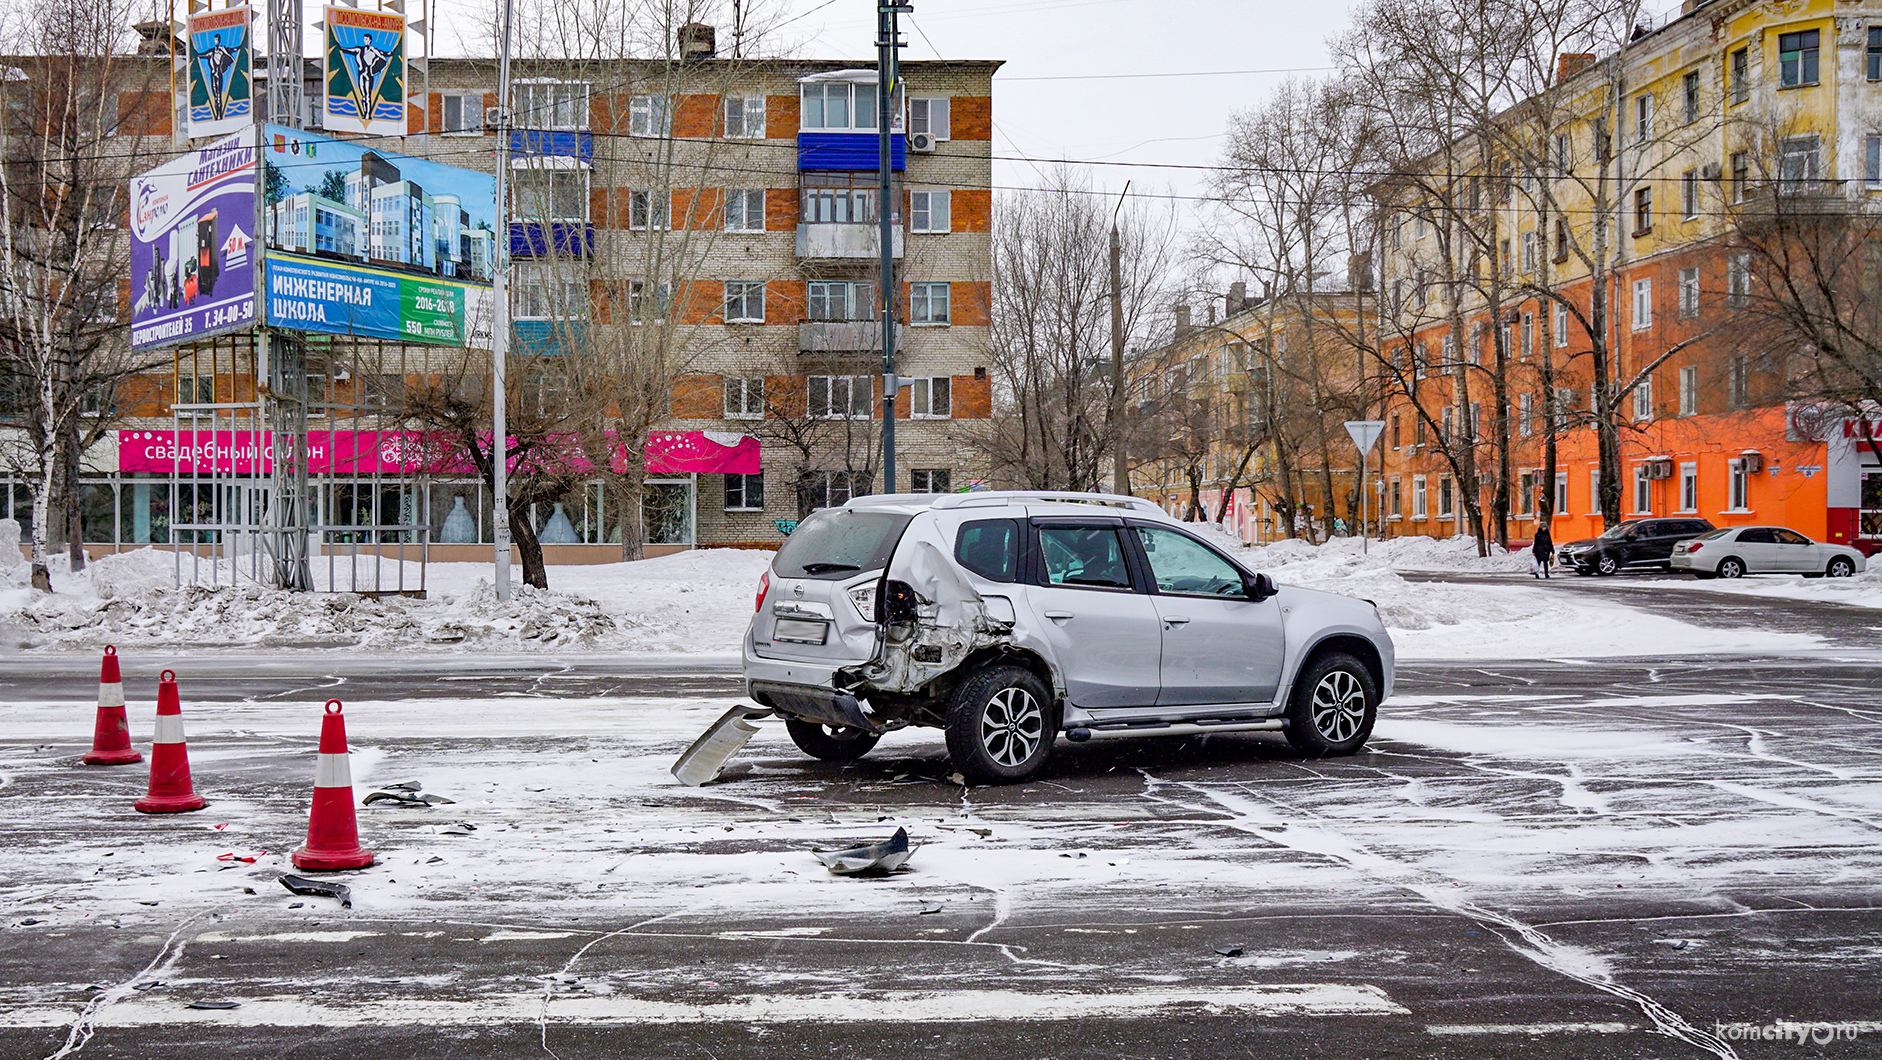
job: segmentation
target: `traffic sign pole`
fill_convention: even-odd
[[[1368,493],[1369,481],[1368,471],[1370,450],[1377,441],[1385,426],[1384,421],[1345,421],[1344,426],[1358,449],[1361,460],[1360,477],[1358,485],[1362,509],[1361,533],[1362,541],[1362,555],[1367,553],[1370,530],[1369,501]]]

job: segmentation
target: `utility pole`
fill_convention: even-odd
[[[1109,252],[1111,351],[1111,384],[1110,405],[1111,437],[1113,449],[1113,492],[1118,495],[1130,495],[1124,429],[1126,399],[1124,373],[1124,346],[1121,278],[1121,244],[1117,218],[1131,184],[1128,180],[1114,210],[1109,236]]]
[[[506,365],[510,334],[510,307],[507,281],[510,262],[510,230],[507,205],[507,191],[512,131],[510,55],[514,0],[505,0],[500,31],[496,122],[498,135],[495,191],[498,226],[495,243],[496,258],[492,284],[493,320],[492,334],[493,480],[494,592],[499,601],[510,600],[511,539],[509,526]]]
[[[903,46],[899,36],[898,15],[912,12],[912,5],[891,0],[878,0],[878,113],[880,282],[882,361],[882,439],[883,493],[896,493],[894,443],[895,405],[900,386],[895,363],[895,346],[894,221],[892,171],[891,106],[899,80],[898,49]]]

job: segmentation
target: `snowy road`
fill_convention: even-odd
[[[380,662],[324,660],[300,675],[228,659],[183,684],[196,782],[211,808],[182,818],[135,815],[140,771],[76,769],[92,689],[48,672],[0,682],[0,879],[0,1056],[139,1056],[309,1056],[401,1050],[413,1056],[1221,1056],[1248,1055],[1638,1057],[1878,1054],[1882,939],[1881,657],[1858,651],[1769,658],[1410,665],[1369,754],[1305,763],[1262,736],[1067,747],[1043,781],[1013,790],[948,786],[938,739],[893,735],[864,763],[840,769],[802,759],[775,727],[760,735],[720,786],[688,791],[665,777],[671,758],[732,694],[723,670],[672,661],[633,673],[588,658],[573,666],[486,659],[488,683],[421,659],[373,682]],[[290,895],[275,882],[304,827],[318,701],[345,688],[357,788],[412,778],[457,802],[427,811],[361,809],[363,837],[381,863],[351,876],[355,907]],[[908,874],[877,883],[830,878],[805,848],[887,833],[903,823],[919,845]],[[1812,1020],[1854,1039],[1806,1047],[1744,1041],[1734,1025]],[[189,1010],[199,1000],[242,1001],[234,1010]]]

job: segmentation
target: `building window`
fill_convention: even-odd
[[[1532,471],[1523,471],[1519,479],[1519,491],[1517,505],[1517,514],[1522,515],[1532,514],[1535,510],[1535,505],[1537,493],[1538,472]]]
[[[765,381],[763,376],[742,377],[728,376],[723,380],[725,417],[729,419],[761,419],[765,412]]]
[[[1428,515],[1427,480],[1425,475],[1414,475],[1412,481],[1412,518],[1418,520],[1426,519]]]
[[[588,172],[582,169],[540,168],[532,166],[513,170],[513,199],[517,220],[545,222],[569,221],[582,222],[588,221]]]
[[[1749,153],[1744,151],[1731,153],[1729,160],[1731,195],[1733,202],[1740,203],[1744,201],[1749,190],[1750,178]]]
[[[1575,398],[1575,392],[1572,388],[1555,387],[1550,409],[1550,426],[1552,431],[1561,431],[1567,426]]]
[[[1390,480],[1388,495],[1388,513],[1390,518],[1394,520],[1401,519],[1403,514],[1403,481],[1399,478],[1395,477]]]
[[[947,469],[922,469],[916,468],[909,471],[909,492],[914,493],[922,493],[943,494],[951,492],[951,472]]]
[[[723,317],[725,322],[763,323],[765,316],[765,286],[764,282],[728,281],[725,285],[725,295]]]
[[[1638,514],[1650,514],[1652,510],[1652,480],[1648,477],[1649,471],[1646,464],[1636,464],[1633,469],[1633,513]]]
[[[634,95],[630,97],[629,122],[629,134],[635,137],[671,137],[672,109],[670,97],[663,95]]]
[[[443,133],[479,133],[483,130],[484,96],[479,94],[445,94],[441,96],[442,123],[441,128]]]
[[[1634,129],[1636,141],[1643,144],[1651,139],[1654,113],[1654,99],[1651,93],[1639,95],[1635,100]]]
[[[1536,318],[1534,312],[1524,312],[1521,319],[1520,342],[1520,356],[1522,360],[1529,360],[1533,358],[1535,351],[1536,328],[1535,324]]]
[[[1866,58],[1866,78],[1871,81],[1882,81],[1882,27],[1870,27],[1868,31]]]
[[[1745,307],[1749,301],[1751,286],[1750,258],[1748,253],[1733,254],[1728,263],[1727,301],[1730,306],[1737,308]]]
[[[1447,332],[1441,337],[1440,348],[1440,361],[1438,367],[1441,374],[1450,375],[1455,374],[1457,368],[1455,335]]]
[[[1390,424],[1390,448],[1395,451],[1401,449],[1402,431],[1402,418],[1400,413],[1394,412],[1391,417]]]
[[[911,283],[910,323],[915,324],[948,324],[950,320],[950,284],[943,283]]]
[[[1746,354],[1735,354],[1728,361],[1728,401],[1731,408],[1738,409],[1744,408],[1748,405],[1749,360]]]
[[[763,189],[727,189],[724,214],[724,226],[726,231],[739,232],[762,232],[765,228],[765,194]]]
[[[1681,318],[1695,318],[1699,312],[1700,290],[1699,267],[1693,266],[1680,269],[1678,275],[1678,311]]]
[[[1780,84],[1785,87],[1793,87],[1811,85],[1818,83],[1818,64],[1819,30],[1808,30],[1779,35],[1779,64]]]
[[[1647,376],[1640,379],[1636,385],[1633,394],[1633,418],[1637,421],[1645,421],[1653,418],[1653,397],[1652,376]]]
[[[1454,438],[1455,426],[1455,406],[1445,405],[1441,410],[1439,436],[1440,442],[1448,446]]]
[[[761,139],[766,135],[765,97],[761,95],[729,95],[723,98],[722,109],[724,136],[730,138]]]
[[[1555,222],[1555,247],[1553,257],[1555,263],[1563,263],[1568,260],[1570,252],[1570,242],[1571,232],[1565,219],[1557,218]]]
[[[1650,233],[1652,226],[1652,187],[1637,188],[1634,194],[1634,212],[1635,226],[1633,234],[1637,237]]]
[[[1558,348],[1563,348],[1568,345],[1569,317],[1567,305],[1557,301],[1553,307],[1553,345]]]
[[[1818,180],[1820,175],[1820,139],[1815,136],[1788,137],[1782,141],[1781,148],[1779,175],[1784,191],[1793,193],[1811,190],[1809,186]]]
[[[1685,462],[1680,465],[1680,493],[1679,510],[1683,513],[1696,513],[1698,509],[1698,464],[1693,462]]]
[[[1439,477],[1439,501],[1438,518],[1443,519],[1449,519],[1454,517],[1454,503],[1455,497],[1454,480],[1449,475]]]
[[[629,313],[635,324],[647,318],[656,321],[664,321],[671,302],[671,284],[663,282],[655,285],[651,305],[648,296],[648,284],[642,280],[629,280]]]
[[[808,376],[808,413],[812,418],[831,419],[843,418],[866,419],[872,416],[874,407],[873,390],[873,377],[866,375],[852,376]]]
[[[1594,515],[1601,515],[1600,484],[1600,472],[1598,466],[1589,468],[1590,497],[1589,514]]]
[[[865,471],[811,471],[800,476],[798,486],[800,505],[811,510],[840,506],[857,496],[866,496],[870,491],[872,474]]]
[[[946,97],[911,97],[909,101],[909,134],[927,133],[936,141],[950,140],[950,100]]]
[[[1422,446],[1426,443],[1426,419],[1422,413],[1414,418],[1413,425],[1413,444],[1414,448]]]
[[[649,190],[631,190],[629,196],[629,228],[635,230],[666,230],[670,224],[670,193],[663,189]]]
[[[802,223],[874,223],[877,218],[878,189],[876,173],[847,173],[806,173],[805,181],[815,181],[802,187]]]
[[[1557,176],[1567,176],[1572,166],[1572,137],[1567,133],[1559,133],[1554,136],[1553,144],[1554,148],[1552,169]]]
[[[873,319],[875,308],[874,285],[842,281],[809,281],[806,286],[806,318],[811,321],[856,321]]]
[[[532,82],[516,84],[513,90],[516,111],[514,119],[517,126],[526,129],[581,129],[587,127],[589,86],[585,83],[561,82]]]
[[[1568,511],[1568,472],[1557,472],[1555,477],[1554,502],[1551,510],[1553,514],[1558,514]]]
[[[1729,64],[1729,79],[1731,102],[1735,104],[1741,104],[1747,101],[1750,95],[1749,66],[1749,47],[1736,49],[1730,53]]]
[[[1681,205],[1683,218],[1687,220],[1696,219],[1698,212],[1699,190],[1699,177],[1697,169],[1686,169],[1681,176]]]
[[[725,492],[724,509],[728,511],[762,511],[764,507],[763,471],[755,474],[725,474]]]
[[[950,204],[950,193],[946,191],[913,191],[911,195],[911,231],[919,233],[946,233],[951,231]]]
[[[1748,496],[1748,487],[1749,475],[1745,461],[1741,458],[1734,458],[1728,461],[1728,510],[1740,512],[1749,511]]]
[[[1533,394],[1526,392],[1519,395],[1518,412],[1518,431],[1520,437],[1529,437],[1533,432]]]
[[[838,81],[810,82],[801,86],[801,128],[806,131],[876,131],[878,127],[876,107],[878,89],[875,83],[858,83]],[[892,131],[901,131],[900,90],[898,87],[890,109]]]
[[[1536,267],[1536,253],[1537,233],[1533,230],[1522,232],[1520,240],[1521,251],[1520,264],[1521,270],[1526,274],[1534,272]]]
[[[1698,367],[1689,365],[1681,368],[1679,372],[1679,415],[1684,416],[1696,416],[1698,391]]]
[[[1683,118],[1685,123],[1689,124],[1698,120],[1700,116],[1700,74],[1697,70],[1687,72],[1682,79]]]
[[[587,287],[585,279],[568,263],[542,262],[517,262],[513,268],[512,317],[521,320],[580,319],[586,315]]]
[[[1864,171],[1866,183],[1872,188],[1882,185],[1882,134],[1869,133],[1865,137]]]
[[[1652,282],[1650,278],[1640,278],[1633,281],[1633,305],[1632,328],[1637,331],[1649,328],[1652,324]]]
[[[915,418],[947,418],[952,416],[951,397],[951,378],[947,376],[919,377],[909,380],[910,406],[910,415]]]

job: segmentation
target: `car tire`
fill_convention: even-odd
[[[1735,579],[1742,578],[1747,572],[1744,562],[1736,557],[1727,557],[1719,562],[1716,572],[1717,577],[1724,579]]]
[[[1316,758],[1354,754],[1364,746],[1374,726],[1380,693],[1371,672],[1357,658],[1342,652],[1327,652],[1311,659],[1296,680],[1289,697],[1285,734],[1290,744],[1300,753]]]
[[[1051,693],[1035,674],[1019,666],[997,665],[976,672],[956,688],[947,706],[946,740],[952,764],[969,783],[997,784],[1021,782],[1038,774],[1050,760],[1057,732]]]
[[[1853,577],[1855,573],[1855,565],[1849,558],[1839,556],[1831,559],[1825,569],[1825,576],[1832,578],[1842,578]]]
[[[869,752],[879,741],[880,735],[848,727],[829,726],[816,722],[786,718],[786,729],[791,739],[802,751],[818,759],[837,762],[847,762],[859,759]]]
[[[1594,569],[1600,576],[1610,576],[1616,574],[1620,568],[1620,564],[1617,558],[1609,553],[1602,553],[1595,560]]]

